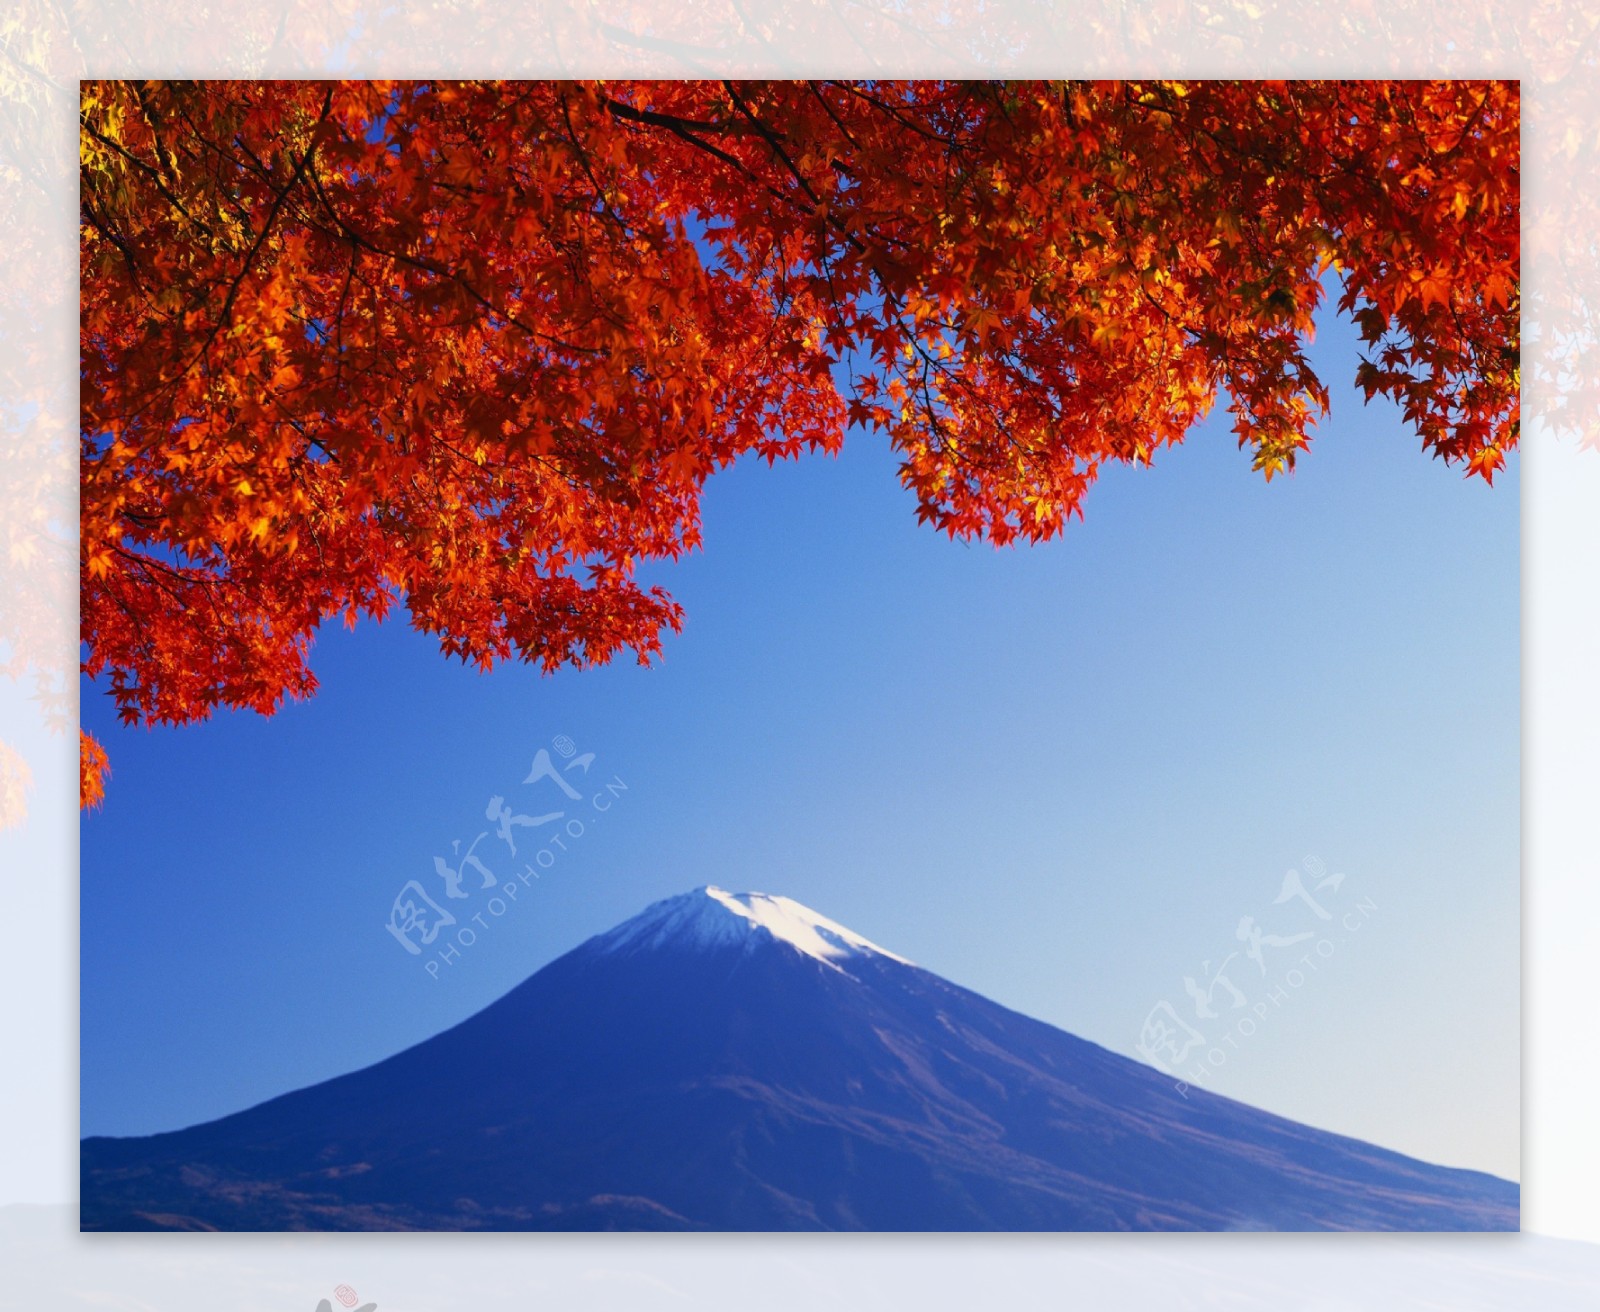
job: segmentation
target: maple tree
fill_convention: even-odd
[[[105,677],[125,721],[175,723],[312,693],[309,644],[324,619],[385,616],[398,599],[447,653],[485,665],[515,657],[550,668],[653,655],[682,614],[664,590],[637,582],[636,565],[696,547],[703,481],[736,459],[836,450],[851,427],[891,442],[921,518],[953,536],[1035,542],[1059,534],[1106,462],[1143,463],[1184,436],[1225,393],[1238,439],[1267,477],[1294,465],[1330,395],[1304,353],[1325,297],[1356,322],[1365,347],[1354,377],[1367,396],[1391,398],[1431,453],[1490,480],[1519,439],[1519,91],[1509,82],[695,83],[86,82],[81,103],[81,566],[83,671]],[[97,797],[105,756],[85,740],[84,798]]]

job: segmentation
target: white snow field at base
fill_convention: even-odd
[[[880,1236],[870,1244],[852,1236],[699,1235],[687,1247],[651,1241],[651,1236],[541,1235],[536,1242],[506,1241],[510,1235],[459,1234],[442,1244],[418,1243],[415,1235],[312,1236],[288,1234],[157,1236],[79,1235],[70,1207],[0,1207],[0,1312],[311,1312],[342,1283],[384,1312],[516,1312],[532,1307],[602,1312],[674,1312],[688,1308],[810,1312],[832,1306],[964,1312],[975,1307],[1090,1307],[1122,1312],[1477,1312],[1594,1312],[1600,1280],[1600,1247],[1533,1236],[1310,1236],[1238,1234],[1198,1243],[1151,1235],[966,1235]]]

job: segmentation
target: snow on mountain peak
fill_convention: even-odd
[[[752,945],[766,938],[785,943],[797,951],[837,970],[840,959],[876,955],[908,965],[913,964],[788,897],[752,892],[734,894],[715,886],[707,886],[655,903],[636,916],[599,937],[595,946],[607,952],[667,946],[710,947]]]

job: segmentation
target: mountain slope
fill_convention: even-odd
[[[137,1139],[86,1139],[81,1147],[83,1229],[205,1228],[1094,1230],[1107,1229],[1516,1229],[1519,1188],[1483,1174],[1435,1167],[1193,1089],[1183,1098],[1160,1073],[954,986],[787,899],[704,889],[664,901],[557,960],[466,1022],[379,1064],[185,1131]]]

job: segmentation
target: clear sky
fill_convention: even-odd
[[[1207,1038],[1182,1065],[1210,1063],[1210,1087],[1275,1112],[1435,1161],[1518,1177],[1519,681],[1517,460],[1490,490],[1422,454],[1393,409],[1350,391],[1357,347],[1346,324],[1328,324],[1313,356],[1334,392],[1334,413],[1291,478],[1262,481],[1219,415],[1149,469],[1109,471],[1063,539],[1036,549],[955,544],[918,524],[881,439],[852,432],[842,457],[737,466],[707,486],[704,551],[650,573],[687,607],[686,626],[657,665],[544,675],[520,666],[483,675],[448,661],[402,621],[325,631],[314,652],[321,693],[268,719],[244,713],[177,730],[122,730],[103,691],[85,686],[82,718],[112,755],[107,803],[82,826],[82,1133],[144,1134],[212,1118],[380,1059],[474,1013],[551,959],[659,898],[705,883],[785,894],[978,993],[1131,1056],[1159,1003]],[[556,795],[523,785],[535,752],[564,734],[628,789],[435,979],[382,928],[396,893],[413,877],[439,896],[433,860],[491,828],[484,807],[497,793],[525,812]],[[1312,894],[1332,920],[1275,896],[1309,855],[1344,882]],[[1183,977],[1205,981],[1235,951],[1225,972],[1250,1005],[1213,989],[1214,1022],[1198,1017]],[[1266,935],[1261,973],[1236,931],[1246,916]],[[1284,973],[1323,942],[1327,949],[1291,988]],[[477,850],[499,863],[494,833]]]

